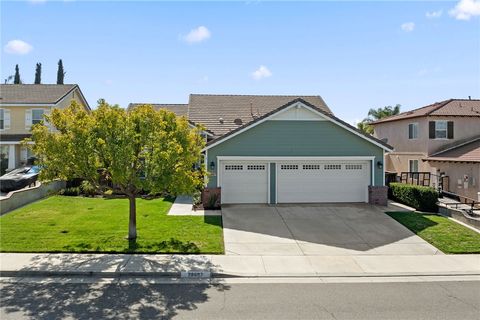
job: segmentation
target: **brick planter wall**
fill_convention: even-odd
[[[218,207],[219,208],[221,204],[221,188],[206,188],[202,190],[201,197],[202,205],[203,203],[204,208],[208,206],[210,197],[214,194],[217,194],[217,198],[216,207]],[[210,208],[208,209],[212,209],[214,208]]]
[[[368,198],[369,204],[385,206],[387,206],[388,200],[388,187],[386,186],[369,186],[368,189]]]

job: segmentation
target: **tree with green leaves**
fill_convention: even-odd
[[[167,193],[175,195],[182,194],[191,194],[203,185],[204,168],[196,169],[196,164],[201,162],[201,151],[204,146],[204,140],[201,135],[202,128],[198,127],[192,128],[184,117],[177,117],[174,113],[164,110],[155,110],[149,105],[140,106],[128,111],[117,106],[112,106],[100,99],[98,108],[89,112],[74,102],[66,109],[54,109],[45,120],[57,130],[51,130],[43,124],[33,125],[31,141],[35,143],[31,147],[37,158],[38,163],[42,168],[39,179],[46,181],[56,179],[69,180],[81,177],[99,192],[113,190],[129,199],[129,225],[128,240],[137,239],[136,220],[136,198],[146,190],[151,194]]]
[[[15,67],[14,84],[22,84],[22,82],[20,76],[19,67],[17,63]]]
[[[386,106],[382,108],[376,108],[378,109],[371,108],[368,113],[368,117],[362,121],[357,124],[357,128],[363,132],[369,134],[373,134],[373,127],[370,123],[387,117],[399,114],[401,106],[400,104],[396,104],[394,107],[390,106]]]
[[[64,79],[66,72],[64,71],[62,59],[60,59],[58,63],[57,76],[57,84],[64,84]]]
[[[42,65],[41,63],[37,63],[36,65],[35,76],[34,84],[41,84],[41,69]]]

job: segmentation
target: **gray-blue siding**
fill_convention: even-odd
[[[383,170],[375,164],[379,161],[383,162],[383,149],[380,147],[329,121],[266,121],[209,149],[207,153],[207,159],[209,166],[212,161],[218,166],[217,156],[335,156],[375,156],[374,167],[375,173],[374,185],[379,186],[383,184]],[[217,183],[216,170],[209,177],[208,187],[216,187]]]

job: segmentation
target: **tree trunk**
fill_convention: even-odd
[[[129,198],[129,229],[128,240],[134,240],[137,238],[136,225],[136,200],[135,196],[130,195],[128,198]]]

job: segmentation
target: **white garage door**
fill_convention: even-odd
[[[368,186],[370,183],[370,163],[367,161],[331,161],[302,162],[297,161],[293,162],[285,162],[277,163],[277,203],[305,203],[328,202],[368,202]]]
[[[221,161],[221,175],[220,179],[221,193],[221,202],[226,204],[231,203],[267,203],[268,189],[268,163],[260,162]]]

